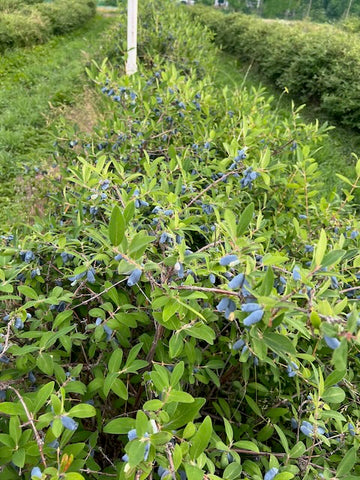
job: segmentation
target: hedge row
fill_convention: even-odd
[[[303,22],[288,22],[265,20],[240,14],[226,15],[216,10],[196,5],[191,12],[215,32],[217,43],[244,62],[253,63],[262,75],[282,89],[287,88],[291,94],[302,102],[313,103],[320,106],[323,112],[330,118],[342,124],[355,128],[360,128],[360,42],[358,37],[330,25],[322,25]]]
[[[0,17],[0,53],[10,48],[27,46],[38,43],[42,43],[48,40],[52,34],[54,35],[66,33],[79,27],[91,18],[96,13],[96,4],[95,0],[56,0],[52,3],[42,3],[31,5],[25,5],[24,2],[19,2],[16,9],[12,8],[8,9],[5,8]],[[4,8],[7,0],[2,0]]]

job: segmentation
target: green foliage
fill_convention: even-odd
[[[360,45],[357,35],[352,35],[330,25],[321,25],[304,22],[292,22],[266,21],[253,17],[239,14],[225,15],[221,12],[199,6],[191,11],[215,32],[217,42],[226,50],[233,54],[243,62],[254,63],[261,75],[275,83],[279,88],[288,90],[292,96],[304,101],[318,105],[327,117],[351,128],[360,129],[360,112],[358,98],[360,71]]]
[[[10,48],[27,46],[38,43],[43,43],[48,40],[51,35],[66,33],[81,26],[95,14],[96,8],[96,4],[95,0],[56,0],[50,4],[34,2],[19,2],[8,6],[5,0],[3,0],[4,4],[0,4],[0,11],[4,10],[1,15],[0,20],[0,53]]]
[[[322,194],[316,158],[323,131],[300,123],[297,111],[280,123],[261,89],[218,89],[208,74],[216,55],[207,31],[189,20],[187,12],[168,1],[145,2],[140,20],[139,73],[128,78],[115,65],[125,58],[89,67],[89,73],[105,97],[108,112],[91,136],[84,134],[58,141],[66,166],[52,192],[53,212],[26,231],[3,239],[0,297],[6,308],[3,319],[0,379],[3,400],[0,404],[1,479],[29,478],[31,471],[45,480],[94,478],[145,479],[234,480],[244,478],[310,479],[339,477],[344,480],[359,477],[359,419],[357,379],[359,344],[358,278],[360,265],[358,223],[352,201],[360,179],[360,161],[356,169],[357,181],[345,188],[342,196]]]

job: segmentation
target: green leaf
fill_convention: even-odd
[[[111,355],[108,364],[108,368],[110,373],[117,372],[120,368],[121,363],[123,355],[123,352],[121,348],[117,348]]]
[[[276,353],[283,357],[283,358],[287,358],[286,353],[296,357],[296,352],[295,348],[292,343],[288,338],[283,335],[271,332],[264,332],[263,340],[268,347]]]
[[[146,445],[145,442],[141,442],[140,440],[134,440],[130,442],[128,450],[129,462],[128,462],[131,467],[133,467],[137,466],[142,462],[144,458],[145,450]]]
[[[352,447],[345,455],[338,466],[338,467],[336,471],[336,477],[340,477],[349,473],[355,464],[357,460],[357,451],[356,447]]]
[[[116,247],[120,244],[124,237],[126,226],[125,219],[119,207],[115,205],[112,211],[109,224],[109,236],[111,244]]]
[[[263,281],[259,290],[259,294],[262,296],[269,296],[273,288],[274,282],[274,276],[273,269],[269,266],[264,277]]]
[[[326,389],[322,396],[322,398],[325,402],[330,403],[340,403],[344,401],[345,397],[345,392],[339,387],[331,387],[327,389]]]
[[[182,403],[192,403],[194,402],[194,398],[189,394],[183,391],[171,390],[169,394],[164,398],[165,403],[177,402]]]
[[[12,461],[16,467],[23,468],[25,463],[25,457],[26,453],[24,448],[20,448],[13,453],[12,457]]]
[[[131,429],[135,428],[136,421],[132,418],[120,418],[112,420],[104,427],[104,433],[115,434],[127,434]]]
[[[36,399],[34,403],[32,410],[33,413],[37,413],[44,404],[45,404],[47,400],[50,396],[54,389],[55,382],[50,382],[41,387],[38,391],[36,395]]]
[[[170,386],[174,387],[175,386],[176,386],[181,379],[183,375],[184,371],[184,363],[185,362],[181,361],[175,367],[170,377]]]
[[[256,402],[250,397],[247,395],[245,395],[245,398],[248,404],[251,409],[257,415],[261,417],[262,416],[261,411],[258,406]]]
[[[38,299],[38,295],[35,290],[30,287],[26,285],[20,285],[18,288],[19,293],[31,299],[36,300]]]
[[[342,370],[336,369],[327,376],[325,380],[325,388],[329,387],[336,384],[343,379],[346,373],[346,370]]]
[[[281,429],[278,425],[274,424],[274,427],[278,434],[281,442],[281,444],[283,447],[285,452],[288,453],[289,451],[289,447],[287,439],[285,435]]]
[[[228,442],[231,444],[233,440],[233,430],[231,425],[229,421],[225,418],[223,418],[225,429],[226,434]]]
[[[235,480],[239,479],[242,471],[242,468],[240,464],[233,462],[232,461],[225,469],[223,474],[223,478],[226,480]]]
[[[200,455],[204,451],[208,444],[212,433],[212,424],[211,419],[208,415],[202,423],[199,428],[196,434],[192,437],[191,441],[191,445],[189,453],[190,453],[190,458],[193,460],[197,459]]]
[[[237,232],[236,219],[235,215],[232,210],[231,210],[226,209],[224,213],[224,218],[227,229],[232,239],[235,240],[237,236]]]
[[[86,418],[91,417],[96,415],[96,409],[91,405],[85,403],[81,403],[71,408],[68,414],[71,417],[82,418]]]
[[[36,357],[36,364],[40,370],[44,373],[49,376],[53,376],[54,364],[53,357],[47,353],[43,353]]]
[[[296,458],[294,459],[301,457],[304,453],[306,449],[306,448],[303,442],[301,441],[298,442],[298,443],[294,445],[294,447],[290,450],[289,454],[290,458]]]
[[[239,237],[243,235],[247,229],[253,217],[254,211],[254,203],[250,203],[244,210],[241,215],[239,221],[237,229],[237,236]]]
[[[293,473],[289,472],[282,472],[278,474],[274,477],[274,480],[289,480],[293,478],[294,478],[295,475]]]
[[[9,415],[24,415],[24,410],[21,404],[20,403],[4,402],[0,402],[0,412]]]
[[[345,254],[345,250],[333,250],[324,256],[324,257],[321,263],[322,267],[328,267],[336,264],[342,259]]]
[[[203,398],[196,398],[193,403],[189,404],[179,404],[174,414],[168,423],[163,426],[168,430],[175,430],[194,420],[197,415],[198,415],[200,410],[207,401]]]
[[[83,476],[79,473],[75,472],[69,472],[65,474],[64,480],[85,480]]]
[[[314,256],[315,262],[315,264],[318,268],[318,266],[322,265],[322,261],[324,257],[327,245],[327,238],[326,233],[324,229],[322,229],[320,233],[320,235],[318,243],[316,247]]]
[[[191,465],[187,463],[185,463],[185,470],[187,478],[193,480],[203,480],[204,476],[204,472],[200,468],[193,465]]]
[[[240,449],[248,450],[254,452],[259,452],[259,448],[258,447],[255,443],[250,441],[243,440],[241,441],[235,442],[234,445],[235,446]]]

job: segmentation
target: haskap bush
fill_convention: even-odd
[[[303,101],[319,105],[324,113],[331,119],[356,129],[360,128],[360,112],[358,99],[360,71],[360,44],[358,35],[347,32],[337,26],[298,21],[290,22],[263,19],[237,13],[229,15],[203,6],[197,6],[191,9],[193,14],[215,32],[217,42],[226,50],[235,55],[244,62],[251,63],[256,67],[263,77],[274,82],[279,87],[288,89],[292,95]]]
[[[17,2],[13,5],[7,5],[6,0],[0,0],[0,11],[2,11],[0,19],[0,52],[4,52],[8,49],[18,47],[23,47],[45,42],[53,35],[63,34],[78,28],[95,15],[96,9],[96,4],[95,0],[56,0],[51,3],[29,2]]]
[[[208,73],[216,57],[207,30],[189,20],[188,13],[173,3],[164,0],[143,4],[140,18],[139,73],[129,77],[106,61],[89,70],[108,107],[92,136],[78,134],[58,141],[57,152],[65,164],[61,180],[49,191],[51,213],[24,231],[4,234],[1,256],[2,304],[0,370],[0,444],[1,479],[183,479],[357,479],[360,473],[357,452],[359,444],[358,372],[359,366],[359,224],[352,201],[357,182],[346,187],[341,197],[326,192],[317,173],[316,154],[324,132],[315,125],[303,125],[295,111],[288,119],[273,111],[264,91],[216,87]]]

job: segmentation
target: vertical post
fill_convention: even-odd
[[[138,5],[138,0],[128,0],[127,23],[127,53],[126,74],[131,75],[137,72],[137,27]]]
[[[348,18],[351,8],[353,1],[354,0],[350,0],[345,14],[345,21]]]

